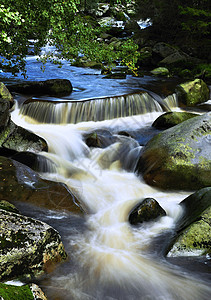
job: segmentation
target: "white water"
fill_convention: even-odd
[[[159,258],[148,252],[149,247],[153,238],[166,230],[173,227],[175,221],[181,213],[178,203],[186,197],[188,193],[164,193],[147,185],[131,171],[129,172],[123,169],[125,161],[130,157],[130,149],[124,153],[122,158],[120,154],[125,141],[121,140],[117,143],[105,149],[88,149],[82,138],[82,134],[98,128],[109,129],[110,131],[133,130],[150,125],[160,112],[147,113],[141,116],[122,118],[97,122],[83,122],[85,123],[59,125],[38,123],[28,117],[24,117],[18,114],[19,110],[17,109],[13,112],[12,117],[15,123],[31,130],[47,140],[49,147],[49,153],[41,153],[55,162],[56,172],[42,174],[47,178],[66,183],[72,192],[78,196],[82,204],[89,212],[86,218],[87,229],[85,233],[70,237],[70,242],[74,249],[73,258],[77,265],[76,271],[70,269],[63,274],[52,279],[57,291],[64,291],[60,299],[85,300],[89,299],[102,300],[106,299],[129,300],[138,299],[143,300],[148,299],[171,300],[208,300],[211,290],[206,285],[179,270],[174,269],[162,262]],[[148,197],[154,197],[166,211],[167,215],[158,221],[147,223],[137,228],[133,228],[128,221],[128,215],[131,209],[142,199]],[[136,147],[134,151],[139,151],[141,147]]]

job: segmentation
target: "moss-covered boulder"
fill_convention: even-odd
[[[48,147],[46,141],[42,138],[31,132],[19,126],[18,126],[10,120],[9,124],[4,129],[0,134],[0,146],[4,149],[14,150],[19,152],[24,151],[31,151],[35,152],[46,151],[48,150]]]
[[[211,113],[206,114],[189,119],[157,135],[149,141],[141,154],[136,167],[137,172],[143,175],[144,179],[148,184],[165,189],[175,189],[194,190],[209,186],[211,186],[211,178],[210,174],[211,166],[211,142],[210,138],[211,130]]]
[[[148,222],[156,219],[162,216],[165,216],[166,214],[165,210],[163,209],[155,199],[151,198],[147,198],[143,200],[133,209],[132,210],[129,215],[129,220],[130,224],[135,225],[145,222]]]
[[[8,89],[13,92],[30,95],[40,95],[61,96],[66,96],[72,93],[72,85],[70,81],[66,79],[51,79],[49,80],[43,81],[27,82],[19,84],[9,85],[8,84]]]
[[[18,209],[13,204],[8,202],[9,201],[1,200],[0,201],[0,209],[2,209],[10,212],[19,213]]]
[[[193,81],[186,82],[177,86],[176,91],[176,92],[178,99],[179,102],[187,106],[194,106],[201,103],[206,102],[208,99],[209,101],[209,89],[205,82],[201,79],[196,79]]]
[[[9,102],[10,109],[13,106],[14,102],[13,96],[12,96],[7,88],[4,83],[0,82],[0,99],[4,100]]]
[[[158,129],[167,129],[179,124],[191,118],[198,116],[198,114],[191,113],[185,112],[167,112],[158,117],[153,123],[152,126]]]
[[[4,157],[0,157],[0,188],[1,198],[7,201],[14,203],[17,201],[32,203],[33,204],[41,207],[45,207],[49,209],[65,209],[78,214],[82,212],[74,190],[70,191],[64,184],[47,180],[41,179],[38,174],[28,167],[14,160]]]
[[[211,187],[200,190],[183,200],[180,204],[183,208],[183,214],[177,222],[176,227],[176,238],[170,251],[168,255],[171,256],[187,254],[189,252],[197,251],[197,254],[203,254],[207,253],[211,254]]]
[[[60,237],[57,231],[48,225],[40,221],[21,215],[3,210],[0,210],[0,280],[5,280],[22,277],[35,277],[39,276],[45,272],[51,271],[55,264],[66,259],[66,254]]]
[[[157,76],[168,76],[170,73],[168,69],[164,67],[159,67],[154,69],[150,72],[154,75]]]
[[[37,285],[33,283],[28,285],[19,286],[13,285],[9,285],[4,283],[0,283],[0,299],[3,300],[47,300],[47,298],[42,290]]]

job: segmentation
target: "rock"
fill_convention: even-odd
[[[116,142],[116,138],[107,130],[104,130],[100,129],[93,132],[89,133],[85,135],[84,134],[85,143],[88,145],[86,146],[100,148],[105,148],[110,145]]]
[[[111,73],[113,74],[109,74],[102,78],[105,79],[126,79],[126,74],[122,73]]]
[[[14,102],[13,96],[12,96],[7,88],[4,84],[5,83],[0,82],[0,99],[5,100],[9,102],[9,107],[11,108],[13,106]]]
[[[20,300],[33,300],[37,299],[33,297],[33,294],[31,290],[29,285],[18,286],[5,284],[4,283],[0,283],[0,299],[3,300]],[[47,300],[45,299],[43,298],[43,300]],[[40,300],[42,299],[41,297]]]
[[[203,80],[199,79],[195,79],[194,81],[185,82],[185,83],[178,85],[176,89],[176,93],[178,98],[178,101],[188,106],[194,106],[201,103],[206,102],[208,99],[209,101],[209,89],[205,82]]]
[[[180,51],[176,51],[170,55],[166,57],[158,63],[161,65],[176,65],[182,62],[186,62],[190,60],[191,60],[189,56],[187,54]]]
[[[160,58],[165,58],[173,54],[177,51],[174,47],[163,42],[159,42],[154,45],[152,49],[153,53],[154,53],[160,56]]]
[[[95,16],[97,17],[101,17],[106,14],[109,10],[110,8],[110,4],[108,3],[98,3],[96,9],[93,9],[89,12],[91,13]]]
[[[0,200],[0,208],[1,210],[5,210],[10,212],[19,213],[18,209],[12,204],[7,201],[3,200]]]
[[[198,114],[191,113],[185,112],[167,112],[158,117],[153,123],[152,126],[158,129],[167,129],[179,124],[188,119],[198,116]]]
[[[211,128],[211,112],[203,115],[192,118],[164,131],[156,136],[148,142],[141,155],[137,164],[136,169],[139,174],[143,174],[144,180],[150,185],[165,189],[194,190],[209,186],[211,186],[211,178],[210,174],[211,166],[211,142],[210,138]]]
[[[23,277],[28,278],[37,277],[46,272],[52,271],[56,263],[60,262],[66,259],[66,254],[58,232],[50,226],[40,221],[24,216],[2,210],[0,210],[0,225],[1,223],[0,232],[0,280],[5,280]]]
[[[211,254],[211,186],[200,190],[183,200],[180,204],[183,208],[183,214],[177,222],[176,227],[177,228],[176,237],[171,245],[171,249],[168,256],[174,256],[183,255],[183,253],[191,252],[196,251],[203,255],[207,253]]]
[[[43,138],[39,137],[33,133],[17,125],[11,121],[10,121],[7,127],[1,132],[0,137],[0,147],[7,149],[18,151],[31,151],[36,152],[45,151],[49,150],[46,142]]]
[[[168,76],[170,73],[168,69],[164,67],[159,67],[154,69],[150,72],[154,75],[159,76]]]
[[[130,20],[128,21],[127,21],[124,27],[124,31],[129,35],[133,34],[134,33],[139,33],[140,31],[140,27],[137,22],[138,21]]]
[[[47,180],[41,179],[39,175],[35,172],[26,166],[18,162],[8,158],[0,157],[0,188],[1,198],[5,200],[13,203],[17,201],[31,203],[41,207],[45,207],[49,209],[65,209],[77,214],[80,214],[82,211],[79,205],[79,203],[75,195],[74,196],[74,191],[70,191],[64,184]]]
[[[34,300],[47,300],[47,298],[44,293],[39,286],[33,283],[29,285],[29,286],[34,298]]]
[[[157,219],[158,217],[165,216],[166,214],[166,212],[164,210],[155,199],[151,198],[147,198],[140,202],[130,213],[129,216],[129,220],[130,224],[135,225],[140,224],[138,223],[148,222]]]
[[[61,96],[66,96],[72,93],[72,85],[70,81],[66,79],[49,79],[51,80],[42,81],[26,82],[21,84],[9,85],[8,88],[11,91],[24,94],[31,95],[40,95]]]

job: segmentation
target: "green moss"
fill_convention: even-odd
[[[33,300],[34,298],[29,286],[19,286],[7,285],[3,283],[0,283],[0,296],[3,297],[4,300]]]

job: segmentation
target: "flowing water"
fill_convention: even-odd
[[[28,129],[43,137],[48,142],[49,152],[40,153],[51,160],[47,172],[40,174],[45,178],[65,183],[73,194],[81,201],[81,205],[88,213],[83,217],[78,217],[70,214],[65,211],[55,212],[51,211],[39,212],[39,218],[48,221],[61,231],[70,260],[64,264],[40,283],[46,292],[50,299],[72,300],[131,300],[135,299],[146,300],[205,300],[209,299],[211,290],[208,283],[184,270],[168,263],[154,251],[151,246],[154,239],[163,233],[173,229],[175,222],[182,212],[178,203],[189,194],[184,192],[166,193],[146,185],[143,180],[134,173],[135,165],[140,154],[142,147],[133,138],[116,135],[120,131],[125,131],[149,128],[154,120],[166,109],[177,106],[174,95],[162,101],[150,94],[137,91],[137,80],[130,91],[130,80],[121,85],[117,80],[113,82],[117,89],[117,97],[113,96],[114,91],[108,93],[109,84],[105,84],[104,90],[93,99],[94,89],[88,91],[89,100],[86,93],[81,90],[81,101],[74,101],[67,99],[41,99],[17,106],[11,115],[15,123]],[[134,206],[147,197],[154,197],[165,210],[168,215],[155,222],[150,222],[138,227],[132,227],[128,221],[129,213]],[[116,136],[116,142],[104,149],[90,148],[85,144],[83,135],[97,129],[106,129]],[[126,90],[135,93],[125,96],[118,96]],[[77,99],[77,90],[72,97]],[[103,97],[103,93],[107,93],[107,97]]]

